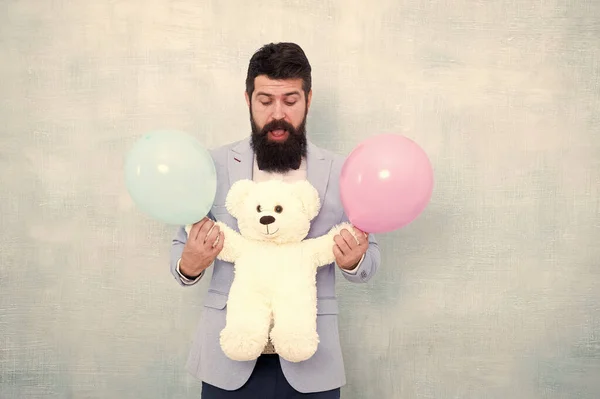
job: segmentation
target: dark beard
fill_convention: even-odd
[[[257,162],[259,169],[264,171],[282,173],[292,170],[298,170],[301,164],[302,158],[306,156],[307,150],[306,127],[306,113],[302,122],[297,129],[286,121],[280,120],[273,121],[265,125],[260,131],[254,122],[252,112],[250,115],[252,132],[251,141],[251,145],[256,155]],[[273,142],[268,139],[268,131],[282,129],[289,132],[287,139],[283,142]]]

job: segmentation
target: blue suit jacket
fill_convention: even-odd
[[[347,280],[356,283],[366,283],[375,273],[380,263],[380,253],[376,241],[370,236],[369,247],[364,259],[353,274],[346,272],[332,264],[319,269],[316,277],[317,291],[317,329],[320,341],[317,351],[310,359],[299,363],[291,363],[281,359],[282,370],[288,381],[296,390],[304,393],[326,391],[345,385],[345,373],[338,331],[338,309],[335,286],[335,274],[338,269]],[[199,379],[226,390],[233,390],[242,387],[253,371],[255,361],[238,362],[228,359],[220,348],[219,335],[225,325],[226,303],[234,275],[232,264],[217,259],[212,266],[212,276],[203,311],[187,362],[187,370]],[[339,177],[344,158],[320,148],[309,142],[307,156],[307,179],[318,191],[321,201],[321,211],[312,222],[308,237],[317,237],[325,234],[335,225],[348,220],[341,203],[339,188]],[[252,173],[254,156],[249,138],[211,151],[216,168],[218,181],[215,201],[209,216],[226,224],[238,232],[236,219],[229,214],[225,206],[225,198],[232,184],[240,179],[252,179]],[[172,274],[181,285],[185,285],[176,270],[177,263],[181,256],[187,237],[183,225],[178,231],[172,245],[170,264]]]

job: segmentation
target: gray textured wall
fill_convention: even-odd
[[[167,259],[173,228],[148,220],[135,209],[125,191],[122,175],[122,158],[137,136],[156,128],[175,128],[192,132],[211,148],[243,137],[249,132],[248,115],[243,98],[243,83],[249,55],[264,42],[293,40],[304,46],[314,67],[314,103],[309,118],[309,134],[315,143],[345,154],[365,137],[382,132],[400,132],[420,142],[435,164],[437,184],[431,205],[420,220],[402,231],[380,237],[384,265],[370,285],[339,284],[342,311],[341,326],[349,383],[343,390],[343,398],[595,399],[600,396],[600,4],[597,0],[563,1],[434,1],[418,0],[237,2],[184,0],[45,1],[3,0],[0,5],[0,398],[199,398],[199,385],[182,369],[207,285],[181,289],[168,273]]]

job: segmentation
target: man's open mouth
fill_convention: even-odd
[[[274,129],[276,130],[272,130],[268,131],[268,138],[274,141],[282,141],[288,138],[289,133],[287,130],[283,129]]]

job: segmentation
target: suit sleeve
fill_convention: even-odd
[[[381,262],[381,256],[378,244],[376,240],[372,234],[369,234],[369,246],[363,258],[357,267],[351,271],[347,271],[339,267],[342,274],[348,281],[355,283],[366,283],[376,274]],[[342,222],[349,222],[346,214],[344,212]]]
[[[170,267],[171,273],[177,282],[182,286],[190,286],[195,284],[202,279],[206,271],[204,271],[195,279],[186,278],[179,270],[179,264],[187,239],[187,234],[185,230],[185,226],[181,226],[177,231],[175,237],[173,238],[170,253]],[[208,216],[211,220],[216,221],[214,217],[209,212]]]

